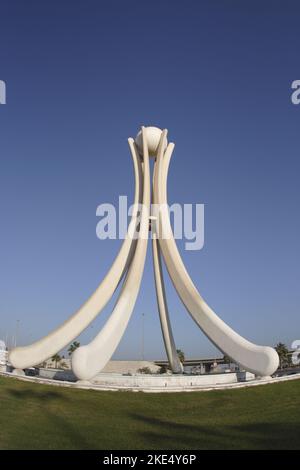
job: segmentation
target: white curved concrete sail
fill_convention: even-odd
[[[126,238],[123,242],[118,254],[106,276],[98,287],[80,309],[61,325],[45,337],[30,345],[23,347],[18,347],[12,350],[9,355],[9,360],[14,367],[18,369],[23,369],[40,363],[46,360],[62,349],[76,338],[97,316],[111,298],[128,267],[134,254],[136,244],[136,240],[132,237],[136,229],[137,224],[138,204],[141,200],[142,192],[142,171],[140,159],[135,149],[134,139],[128,139],[130,149],[134,166],[135,186],[134,203],[134,207]]]
[[[134,256],[128,271],[120,294],[113,311],[106,323],[100,332],[91,343],[77,349],[72,356],[72,367],[73,371],[78,378],[82,380],[90,380],[100,372],[110,359],[117,347],[124,333],[131,316],[139,290],[145,263],[147,249],[149,230],[150,200],[150,175],[149,158],[147,142],[145,135],[145,127],[142,128],[143,144],[143,201],[141,209],[140,226],[139,234],[136,248]]]
[[[163,338],[169,364],[173,373],[182,373],[183,367],[179,359],[177,352],[171,325],[167,302],[164,283],[160,248],[158,240],[159,234],[156,233],[156,225],[155,221],[157,215],[154,210],[152,214],[153,218],[152,223],[152,243],[153,263],[157,302]],[[157,203],[155,196],[157,189],[155,186],[157,181],[155,177],[156,169],[156,165],[154,166],[153,183],[153,197],[154,209]],[[166,132],[163,132],[161,138],[160,146],[158,152],[159,156],[165,150]]]
[[[166,150],[164,157],[158,156],[156,163],[157,167],[156,176],[156,200],[161,206],[159,213],[159,224],[160,236],[159,241],[163,256],[170,276],[177,292],[188,311],[196,323],[213,343],[222,351],[243,367],[257,375],[262,376],[267,376],[272,374],[278,368],[279,360],[277,353],[273,348],[256,345],[247,340],[238,334],[216,315],[203,299],[197,290],[190,277],[185,267],[180,255],[175,241],[172,232],[167,204],[167,176],[170,159],[174,148],[174,144],[169,144]]]

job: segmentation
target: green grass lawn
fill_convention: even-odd
[[[103,392],[78,390],[23,382],[12,378],[0,377],[0,449],[149,449],[259,449],[300,448],[300,380],[255,387],[232,390],[206,392],[152,394],[125,392]]]

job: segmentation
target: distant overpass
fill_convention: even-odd
[[[223,357],[219,358],[212,358],[190,359],[185,359],[184,363],[184,367],[197,367],[201,368],[203,371],[209,372],[214,364],[218,365],[223,364],[225,363]],[[169,364],[168,360],[156,360],[158,361],[154,361],[155,365],[168,367],[170,365]],[[234,363],[233,361],[232,364]]]
[[[224,358],[222,357],[220,358],[213,358],[189,359],[185,359],[184,364],[186,366],[196,366],[202,364],[211,364],[215,363],[220,364],[224,364]],[[169,364],[168,360],[158,360],[153,362],[158,366],[167,365]]]

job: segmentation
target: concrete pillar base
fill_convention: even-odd
[[[25,371],[21,369],[17,369],[19,368],[15,369],[12,371],[12,375],[21,376],[25,376]]]
[[[90,386],[93,384],[90,381],[86,380],[78,380],[75,384],[75,385],[82,386]]]

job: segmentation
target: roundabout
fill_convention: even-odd
[[[92,381],[76,380],[75,376],[69,371],[65,371],[49,369],[43,369],[38,376],[21,375],[3,371],[0,375],[17,379],[23,381],[60,387],[100,391],[117,391],[140,392],[150,393],[193,392],[234,389],[244,388],[296,380],[300,380],[300,373],[277,377],[269,377],[257,378],[252,374],[248,372],[239,372],[193,375],[184,374],[180,375],[162,374],[155,374],[151,375],[137,374],[131,375],[112,373],[99,373]]]
[[[170,162],[175,145],[167,140],[168,131],[151,126],[141,128],[135,139],[129,137],[128,142],[133,162],[135,179],[134,208],[126,237],[116,258],[106,276],[88,300],[70,317],[63,324],[41,339],[29,345],[15,348],[9,352],[9,360],[18,375],[22,374],[22,370],[42,363],[60,351],[81,334],[101,312],[109,301],[121,282],[122,288],[110,316],[100,331],[90,343],[76,349],[72,355],[72,371],[79,380],[94,383],[97,377],[103,370],[115,352],[125,332],[133,312],[139,291],[144,271],[149,235],[151,235],[155,285],[161,329],[170,369],[175,377],[168,379],[171,383],[185,387],[194,382],[182,375],[183,369],[177,350],[168,308],[163,271],[164,263],[176,292],[192,319],[213,344],[243,370],[257,377],[269,377],[277,370],[279,363],[278,353],[272,348],[255,344],[238,334],[215,313],[202,297],[188,273],[177,246],[172,229],[167,198],[167,181]],[[238,382],[238,377],[225,376],[221,381]],[[150,161],[151,157],[154,161],[151,195],[151,180]],[[204,379],[199,376],[199,386]],[[155,383],[160,383],[160,379],[155,378]]]

